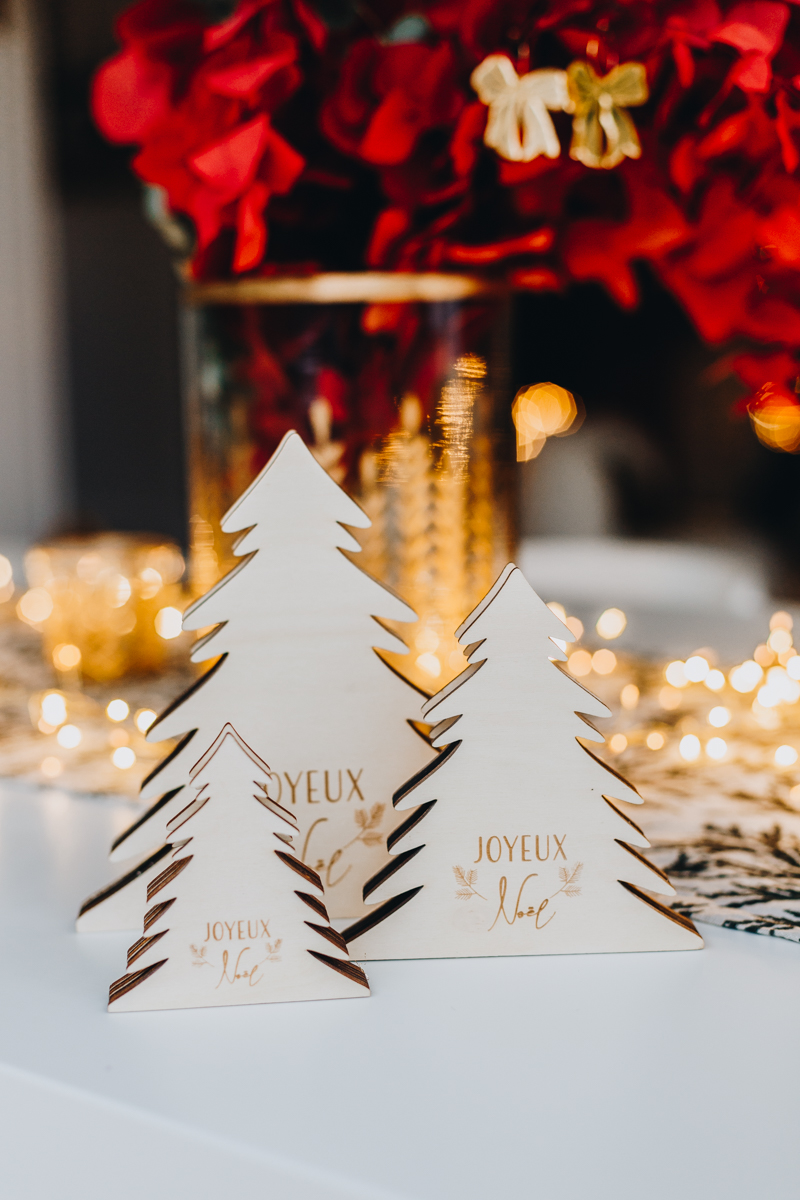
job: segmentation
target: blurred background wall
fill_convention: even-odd
[[[63,326],[61,241],[59,228],[60,206],[48,152],[41,56],[34,10],[23,0],[7,0],[0,16],[0,528],[5,536],[24,541],[57,524],[72,507],[67,424]]]

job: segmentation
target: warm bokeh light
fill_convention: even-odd
[[[681,756],[685,761],[690,762],[696,761],[699,757],[701,752],[701,744],[699,738],[693,734],[688,734],[681,738],[679,745],[679,752]]]
[[[638,704],[640,695],[639,688],[633,684],[629,684],[622,688],[620,695],[620,702],[623,708],[627,710],[631,710],[636,708]]]
[[[0,555],[0,591],[7,589],[13,581],[13,571],[12,566],[8,558],[4,555]]]
[[[764,669],[776,661],[776,655],[765,642],[755,648],[753,655],[754,661]]]
[[[708,756],[714,760],[718,761],[723,759],[727,753],[727,744],[723,738],[719,737],[713,737],[707,743],[705,749]]]
[[[415,636],[414,641],[415,646],[421,653],[434,652],[438,649],[441,640],[439,634],[432,628],[428,625],[424,625]]]
[[[767,645],[775,654],[779,654],[791,648],[793,639],[791,633],[784,629],[779,628],[771,632],[767,640]]]
[[[615,669],[617,665],[617,660],[615,654],[611,651],[607,649],[600,649],[593,654],[592,659],[592,668],[598,675],[607,675],[612,673]]]
[[[731,721],[731,713],[725,706],[717,706],[712,708],[708,715],[708,722],[712,727],[719,728],[725,727]]]
[[[136,712],[134,720],[137,728],[142,734],[146,733],[156,719],[157,714],[153,709],[141,709]]]
[[[796,680],[800,680],[800,656],[795,654],[793,657],[789,658],[786,664],[786,670],[789,677]]]
[[[136,760],[136,756],[133,750],[128,746],[121,746],[114,750],[111,757],[113,765],[121,770],[126,770],[131,768],[134,764]]]
[[[800,447],[800,406],[792,395],[784,389],[771,383],[767,383],[760,389],[757,399],[748,409],[752,426],[759,440],[770,449],[793,453]]]
[[[679,707],[682,699],[680,691],[672,686],[668,685],[661,688],[659,694],[659,703],[661,707],[668,711],[673,711]]]
[[[572,675],[579,678],[586,676],[592,671],[592,657],[586,650],[577,650],[571,654],[568,661],[567,668]]]
[[[58,732],[57,737],[57,741],[59,745],[65,748],[70,749],[77,747],[82,741],[82,734],[79,728],[74,725],[69,724],[61,727]]]
[[[559,603],[555,601],[547,602],[547,606],[562,623],[566,624],[567,620],[567,614],[565,608]]]
[[[693,683],[702,683],[707,677],[710,670],[710,665],[705,657],[698,655],[693,655],[688,658],[684,665],[684,672],[686,679]]]
[[[584,627],[579,618],[572,616],[568,616],[565,623],[572,633],[576,640],[580,640],[584,632]]]
[[[607,640],[615,639],[623,633],[627,625],[627,618],[625,613],[617,608],[611,608],[604,611],[599,617],[596,623],[596,630],[599,636]]]
[[[779,610],[771,615],[769,626],[771,632],[780,629],[791,632],[793,628],[793,618],[789,613],[783,610]]]
[[[674,688],[684,688],[689,682],[685,673],[685,665],[683,661],[679,660],[675,660],[668,665],[665,670],[665,677],[668,683]]]
[[[722,671],[718,669],[711,669],[703,682],[706,687],[713,691],[719,691],[723,689],[725,685],[725,677]]]
[[[789,801],[795,808],[800,810],[800,784],[799,784],[792,787],[789,792]]]
[[[55,728],[63,724],[67,718],[67,708],[64,696],[58,692],[48,692],[42,698],[40,706],[42,719],[50,726]]]
[[[622,733],[617,733],[612,736],[609,742],[609,748],[612,753],[616,754],[620,753],[626,749],[628,744],[627,738]]]
[[[40,772],[47,778],[54,778],[61,774],[63,767],[62,763],[56,756],[47,756],[42,762],[40,766]]]
[[[182,616],[181,611],[173,607],[165,607],[158,612],[155,618],[155,628],[158,635],[165,640],[170,640],[178,637],[182,631]]]
[[[432,678],[437,678],[441,675],[442,667],[441,663],[437,656],[431,652],[420,654],[416,659],[416,665],[419,669]]]
[[[80,649],[76,646],[70,643],[60,643],[54,647],[52,654],[53,664],[58,671],[68,672],[77,669],[81,662],[82,657]]]
[[[118,722],[125,720],[129,713],[129,705],[122,698],[117,698],[110,701],[106,708],[106,714],[111,721]]]
[[[651,731],[646,738],[646,744],[649,749],[655,751],[663,748],[665,741],[663,734],[657,731]]]
[[[800,698],[800,682],[791,678],[783,667],[773,665],[767,673],[765,685],[759,689],[757,697],[759,704],[766,708],[770,708],[782,703],[795,704]]]
[[[130,581],[123,574],[112,574],[106,582],[105,589],[108,603],[111,608],[119,608],[125,605],[132,595],[132,589]]]
[[[512,405],[512,415],[517,435],[517,461],[529,461],[539,454],[549,436],[563,436],[572,428],[578,415],[578,407],[572,394],[558,385],[551,383],[541,383],[519,390]]]
[[[774,757],[774,761],[776,766],[784,768],[794,766],[798,760],[798,751],[793,747],[785,744],[780,746],[775,750]]]
[[[762,667],[753,660],[749,660],[732,669],[729,675],[729,681],[734,690],[743,694],[753,691],[759,685],[764,673]]]
[[[24,593],[17,604],[17,612],[21,619],[30,624],[40,624],[49,618],[53,610],[53,601],[48,591],[44,588],[34,587]]]
[[[139,593],[142,599],[150,599],[154,597],[162,587],[164,582],[159,571],[152,567],[146,567],[139,573]]]
[[[775,730],[780,726],[781,720],[780,716],[776,709],[764,707],[759,703],[758,699],[754,699],[751,706],[753,717],[758,725],[763,729],[771,731]]]

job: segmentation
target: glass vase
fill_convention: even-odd
[[[289,428],[299,431],[322,466],[359,502],[373,522],[370,529],[355,533],[362,545],[357,564],[396,590],[418,614],[418,623],[402,631],[411,653],[392,664],[426,692],[435,691],[464,668],[464,658],[452,635],[513,554],[515,535],[513,468],[515,453],[508,365],[509,304],[507,295],[478,279],[458,275],[365,273],[255,279],[190,287],[185,308],[188,453],[190,488],[190,579],[194,593],[203,594],[235,561],[219,523],[223,514],[256,475]]]

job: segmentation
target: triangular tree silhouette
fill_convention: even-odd
[[[469,660],[467,669],[423,706],[424,719],[435,723],[430,738],[439,755],[394,794],[395,807],[411,811],[388,839],[390,860],[365,886],[365,897],[377,907],[342,933],[354,958],[367,959],[693,949],[703,945],[692,923],[647,894],[675,894],[665,876],[638,852],[650,846],[640,829],[614,806],[614,799],[642,803],[636,791],[578,741],[590,716],[607,716],[609,710],[557,665],[565,656],[552,640],[575,638],[539,598],[516,567],[510,564],[456,634]]]
[[[192,797],[170,823],[168,834],[172,850],[170,862],[149,884],[142,936],[128,951],[128,973],[110,986],[109,1010],[129,1011],[368,996],[368,982],[361,968],[350,962],[344,940],[330,926],[320,877],[296,857],[297,822],[292,813],[267,797],[270,769],[248,746],[229,723],[191,771]]]
[[[323,875],[332,917],[353,918],[363,913],[362,886],[380,863],[393,816],[390,799],[397,780],[425,763],[428,746],[406,721],[415,708],[412,689],[374,650],[405,653],[405,644],[382,623],[414,621],[416,615],[398,597],[362,571],[344,552],[360,548],[345,526],[368,528],[370,520],[315,460],[297,433],[288,433],[258,477],[222,519],[225,533],[245,531],[234,548],[241,561],[185,614],[183,624],[188,631],[214,627],[192,650],[195,663],[216,659],[207,673],[164,711],[148,732],[148,740],[182,739],[143,784],[142,798],[154,802],[111,846],[114,862],[140,857],[124,876],[85,901],[77,927],[84,929],[130,928],[148,883],[162,866],[151,858],[163,850],[165,824],[186,804],[183,792],[197,747],[208,744],[224,721],[230,721],[255,751],[280,755],[272,764],[270,794],[297,816],[300,834],[297,853]]]

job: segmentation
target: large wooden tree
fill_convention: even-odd
[[[154,802],[111,847],[114,861],[141,856],[121,879],[85,901],[78,924],[85,929],[131,928],[130,915],[140,910],[141,892],[160,867],[150,859],[163,846],[165,825],[185,805],[184,789],[199,746],[208,745],[224,722],[230,721],[249,744],[271,762],[270,795],[296,815],[299,827],[298,854],[323,875],[331,916],[352,919],[363,913],[362,886],[382,862],[384,841],[392,826],[391,795],[398,781],[425,762],[427,747],[406,721],[416,707],[411,687],[385,664],[375,649],[404,652],[405,644],[381,622],[415,620],[415,614],[399,598],[360,569],[344,552],[360,550],[346,526],[368,528],[370,520],[314,459],[298,434],[287,434],[265,468],[222,520],[225,533],[243,532],[234,550],[242,561],[184,614],[185,630],[213,629],[193,650],[194,662],[216,660],[203,677],[161,714],[148,733],[148,740],[182,739],[143,785],[143,797]]]
[[[296,858],[297,820],[291,812],[267,797],[270,770],[230,725],[226,725],[193,769],[184,808],[171,820],[168,833],[172,851],[169,863],[148,885],[148,910],[143,915],[143,935],[128,951],[128,972],[110,986],[110,1011],[198,1007],[367,996],[370,990],[363,969],[350,962],[344,940],[330,926],[320,877]]]
[[[665,876],[639,853],[649,845],[641,830],[617,809],[613,800],[642,803],[637,793],[581,743],[590,716],[607,716],[609,710],[557,665],[565,657],[552,640],[573,638],[512,565],[506,568],[488,594],[456,632],[471,665],[424,706],[423,715],[435,724],[431,737],[439,755],[395,793],[396,808],[411,811],[389,838],[390,859],[365,887],[365,895],[375,906],[370,914],[343,932],[352,954],[358,959],[436,957],[693,949],[703,945],[691,922],[665,907],[649,893],[675,894]]]

